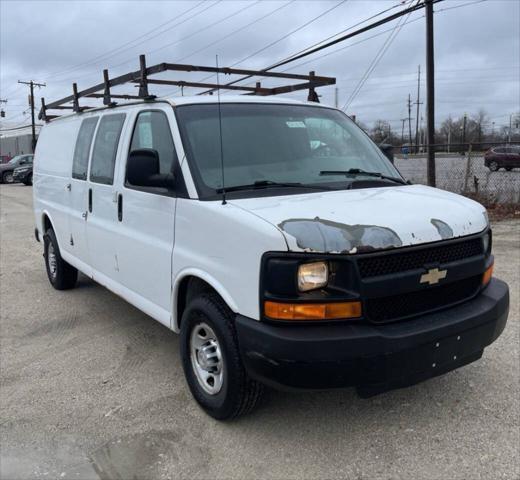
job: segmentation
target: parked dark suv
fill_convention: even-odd
[[[520,145],[515,145],[511,146],[500,146],[492,148],[485,153],[484,160],[485,166],[489,168],[493,172],[498,170],[501,168],[505,168],[508,172],[514,168],[520,168]]]
[[[32,171],[32,166],[34,154],[26,154],[24,155],[19,155],[12,158],[9,162],[4,164],[0,164],[0,183],[12,183],[15,181],[13,175],[15,169],[20,166],[30,166]]]

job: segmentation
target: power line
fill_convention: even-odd
[[[318,15],[274,41],[265,46],[251,54],[232,64],[231,67],[235,66],[270,48],[271,47],[287,38],[297,32],[308,26],[337,8],[349,0],[342,0],[342,1]],[[252,76],[244,76],[234,81],[226,83],[227,86],[232,85],[239,82],[249,78]],[[209,90],[199,93],[202,94],[211,92],[214,90]],[[267,71],[275,67],[269,67],[263,70]],[[206,77],[199,81],[203,81],[211,77]]]
[[[418,3],[415,5],[407,8],[368,25],[357,30],[330,41],[326,43],[289,58],[281,61],[262,70],[264,71],[268,71],[290,63],[294,61],[312,54],[336,44],[344,41],[352,37],[360,34],[401,17],[409,13],[411,13],[424,7],[423,3]],[[251,77],[245,76],[226,84],[227,85],[232,85]],[[199,94],[208,93],[212,90],[207,90],[209,91],[202,92]],[[445,0],[433,0],[437,3]]]
[[[482,3],[489,0],[476,0],[474,1],[473,1],[462,4],[449,7],[445,7],[437,11],[436,13],[438,13],[442,11],[446,11],[450,10],[464,7],[476,4]]]
[[[180,62],[200,52],[205,50],[210,47],[212,47],[216,44],[242,31],[279,11],[285,8],[289,5],[295,2],[297,0],[290,0],[281,6],[274,9],[262,16],[237,29],[222,37],[217,40],[212,42],[201,48],[179,59],[175,60],[175,62]]]
[[[102,59],[104,60],[143,43],[152,39],[170,30],[175,27],[180,25],[211,8],[219,2],[217,1],[204,9],[185,19],[173,25],[162,31],[157,33],[157,30],[166,25],[174,21],[179,19],[186,14],[194,10],[207,1],[203,0],[195,5],[165,22],[142,34],[129,41],[126,42],[121,45],[102,54],[64,70],[47,75],[47,78],[52,78],[60,75],[64,73],[69,73],[85,66],[98,63]],[[128,48],[123,48],[153,33],[156,33],[153,36]]]
[[[410,16],[412,12],[409,12],[406,17],[403,16],[399,18],[398,22],[375,56],[362,78],[343,106],[342,110],[346,110],[361,90],[369,77],[385,54],[401,30],[403,21],[406,22]],[[417,0],[416,6],[419,5],[419,0]]]
[[[325,42],[346,32],[383,14],[400,6],[407,3],[410,3],[414,0],[407,0],[398,4],[394,5],[371,16],[347,28],[328,37],[293,54],[280,61],[285,61],[291,59],[296,56],[308,50],[318,46]]]
[[[247,4],[247,5],[228,15],[210,24],[205,26],[186,36],[173,42],[166,44],[154,49],[144,52],[147,54],[151,54],[164,49],[180,43],[201,33],[241,13],[246,10],[247,10],[260,3],[262,0],[256,0],[255,2]],[[134,58],[130,59],[130,58],[122,62],[111,66],[112,69],[125,65],[134,61]],[[88,77],[94,74],[87,74],[79,77],[75,77],[74,79]],[[73,80],[72,76],[71,78],[61,81],[61,83],[67,82]],[[218,0],[212,6],[221,1],[222,0]]]
[[[29,128],[31,127],[31,124],[27,124],[25,125],[21,125],[13,127],[6,128],[0,129],[0,132],[6,132],[19,130]],[[40,127],[43,125],[39,124],[34,125]]]

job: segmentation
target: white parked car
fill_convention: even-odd
[[[180,335],[180,353],[189,388],[197,401],[212,416],[222,419],[244,414],[255,406],[265,385],[307,389],[355,386],[363,396],[413,384],[475,361],[505,328],[509,302],[507,284],[492,277],[491,232],[484,207],[470,199],[425,186],[408,184],[372,141],[341,111],[313,103],[246,96],[223,96],[220,106],[214,96],[199,96],[167,100],[141,101],[115,107],[95,109],[52,120],[42,128],[37,147],[33,174],[36,238],[43,242],[48,279],[57,290],[74,288],[79,270]]]

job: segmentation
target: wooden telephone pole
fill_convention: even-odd
[[[29,82],[25,81],[20,81],[19,79],[18,83],[22,84],[29,85],[30,89],[30,102],[31,114],[32,136],[32,152],[34,153],[36,145],[35,119],[34,102],[34,86],[43,87],[47,85],[44,83],[38,83],[31,80]]]
[[[411,100],[411,96],[409,93],[408,98],[407,106],[408,108],[408,119],[409,139],[409,147],[411,150],[412,142],[411,123],[411,107],[412,103]]]

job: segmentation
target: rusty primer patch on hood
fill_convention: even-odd
[[[431,221],[432,225],[436,228],[442,240],[443,239],[448,239],[453,238],[454,234],[452,228],[446,223],[438,219],[433,219],[432,217]]]
[[[282,222],[278,225],[281,230],[295,239],[298,247],[304,250],[325,253],[361,253],[379,249],[394,248],[402,246],[402,239],[390,228],[373,225],[350,225],[317,218],[311,219],[289,219]]]

